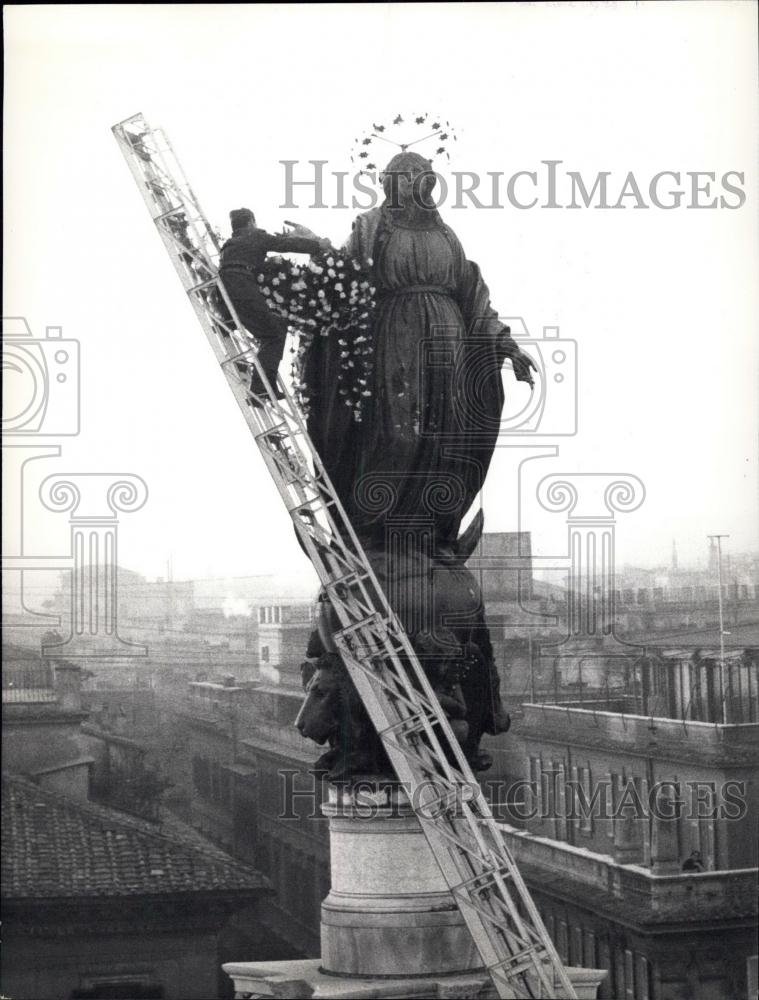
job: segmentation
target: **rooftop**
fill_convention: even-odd
[[[679,631],[651,634],[650,632],[637,635],[625,636],[626,640],[665,650],[692,650],[699,649],[703,652],[710,651],[719,652],[720,640],[719,628],[710,627],[702,629],[684,629]],[[726,620],[725,625],[724,644],[726,652],[733,650],[741,651],[747,648],[759,647],[759,622],[731,624]]]
[[[2,898],[9,900],[32,899],[128,897],[162,894],[193,894],[203,892],[245,892],[269,889],[269,883],[261,873],[173,830],[169,837],[149,824],[92,803],[80,803],[44,789],[25,779],[4,775],[2,781]]]

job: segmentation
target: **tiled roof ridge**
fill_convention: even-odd
[[[59,792],[44,788],[24,777],[3,772],[2,776],[3,790],[3,804],[10,808],[13,804],[8,794],[14,789],[29,798],[33,797],[56,809],[61,810],[67,817],[78,819],[91,827],[95,823],[103,835],[123,833],[138,837],[148,850],[160,848],[197,861],[221,871],[226,878],[240,879],[241,883],[257,880],[262,888],[268,887],[268,881],[260,871],[246,863],[213,848],[206,849],[201,845],[184,840],[178,834],[168,835],[155,829],[146,821],[124,815],[106,806],[88,801],[83,802],[71,798]],[[4,842],[8,843],[11,831],[6,828]],[[156,887],[156,892],[170,892],[174,890]]]

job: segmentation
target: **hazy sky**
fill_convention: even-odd
[[[423,110],[441,114],[455,126],[459,139],[449,170],[545,172],[540,161],[554,159],[592,181],[599,171],[611,171],[610,189],[617,193],[630,170],[644,189],[659,171],[743,171],[746,202],[739,210],[678,210],[441,209],[490,285],[494,305],[502,314],[523,317],[532,336],[553,325],[578,344],[579,433],[531,443],[559,445],[558,455],[528,463],[523,483],[521,527],[532,531],[535,552],[562,553],[566,530],[562,515],[544,513],[534,500],[537,481],[550,473],[607,472],[636,474],[646,485],[646,503],[618,521],[618,559],[643,564],[668,559],[674,537],[682,563],[705,555],[707,532],[729,532],[732,552],[757,547],[757,309],[755,3],[744,2],[613,5],[189,5],[5,6],[6,315],[25,315],[39,338],[50,324],[81,343],[82,433],[62,442],[62,457],[34,463],[27,474],[26,551],[62,555],[69,544],[66,516],[39,511],[35,486],[51,472],[132,472],[146,480],[151,494],[143,510],[121,519],[120,562],[149,575],[163,574],[171,551],[175,576],[307,571],[287,519],[124,163],[109,127],[139,110],[166,130],[207,213],[226,234],[228,209],[250,204],[267,229],[293,217],[337,241],[347,236],[355,210],[285,210],[283,159],[327,159],[331,170],[349,170],[352,140],[373,122]],[[518,528],[513,447],[496,454],[484,497],[489,530]],[[512,406],[520,407],[525,389],[506,376]]]

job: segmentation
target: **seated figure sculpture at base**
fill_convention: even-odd
[[[482,519],[479,514],[470,531],[461,536],[459,552],[442,560],[412,549],[401,558],[382,549],[368,549],[367,556],[382,589],[389,596],[442,708],[473,770],[486,770],[493,761],[479,746],[484,733],[499,734],[509,730],[510,719],[501,701],[499,678],[484,614],[480,587],[464,563],[481,535]],[[340,626],[324,593],[317,608],[317,629],[312,634],[302,672],[306,698],[295,723],[302,735],[328,748],[313,767],[334,782],[360,777],[392,778],[392,770],[374,729],[330,637]]]

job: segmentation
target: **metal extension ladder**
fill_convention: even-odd
[[[151,128],[140,113],[114,126],[113,132],[180,279],[340,623],[333,640],[412,805],[451,892],[458,905],[499,998],[575,998],[575,992],[469,764],[465,758],[401,624],[385,597],[306,431],[304,420],[290,395],[278,401],[257,360],[257,344],[241,323],[218,275],[219,238],[209,224],[162,130]],[[268,391],[252,406],[249,382],[255,368]]]

